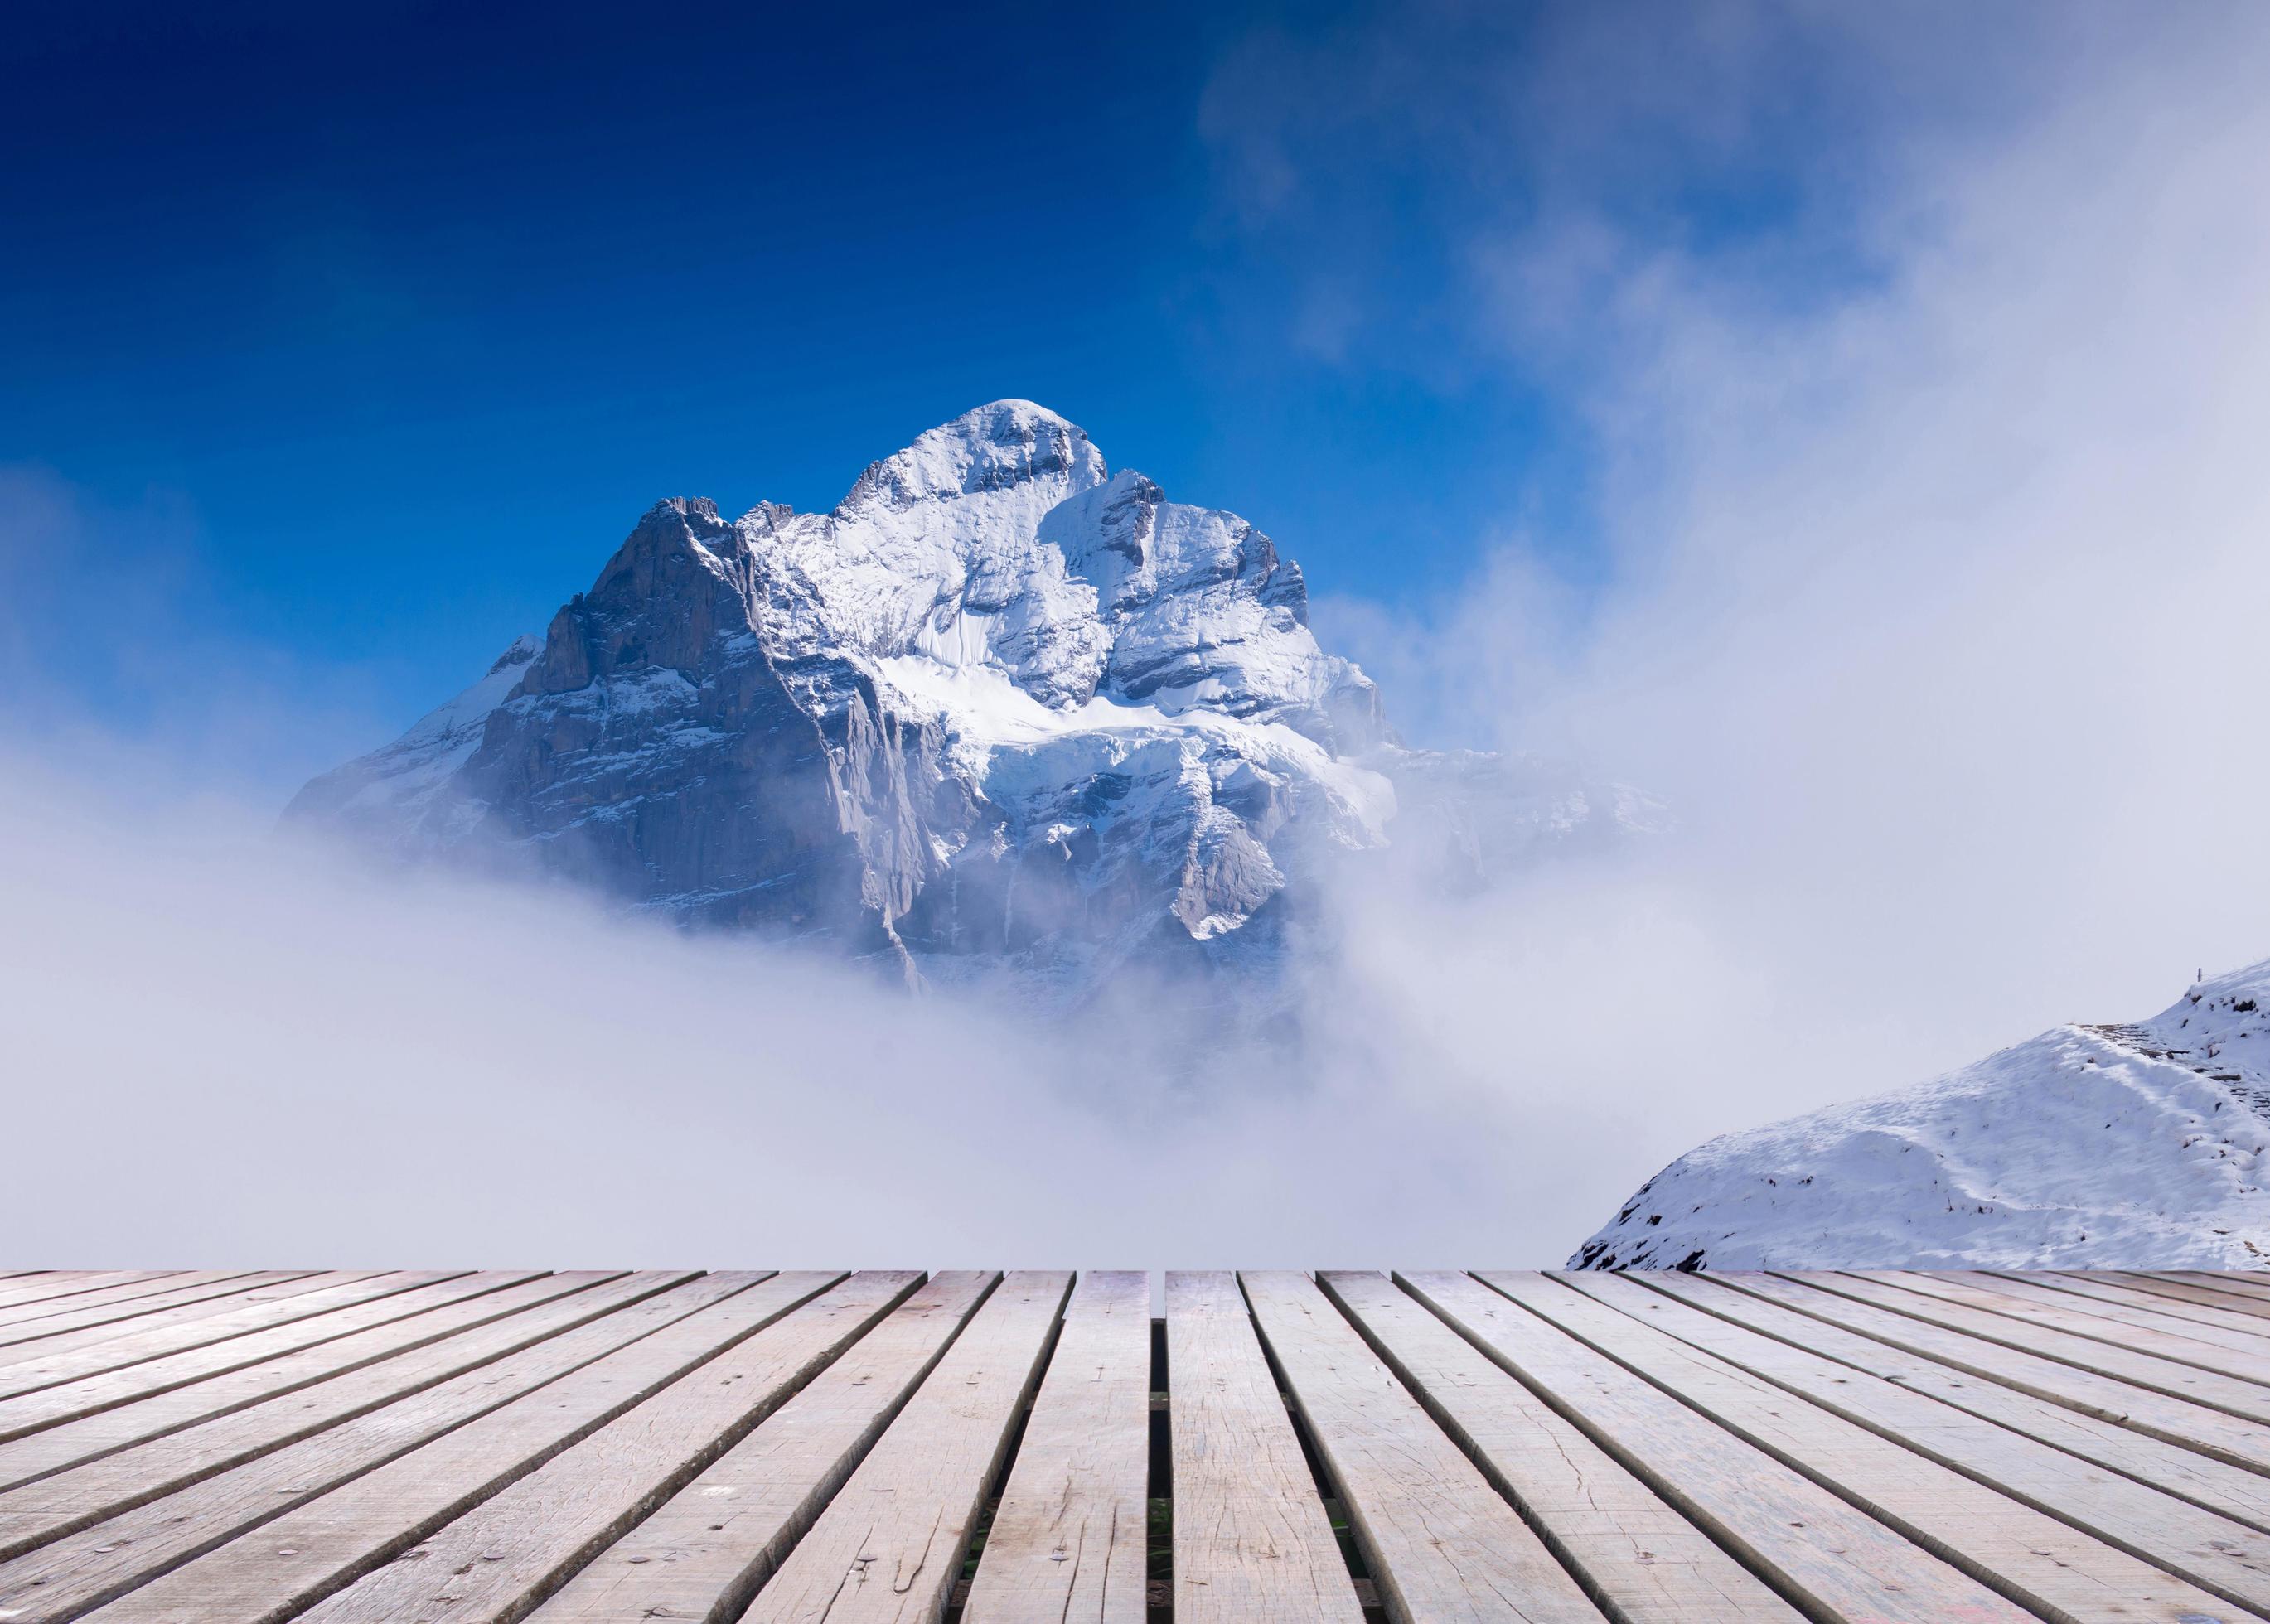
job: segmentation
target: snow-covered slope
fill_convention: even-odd
[[[2059,1027],[1923,1087],[1711,1140],[1658,1173],[1569,1260],[1572,1268],[2097,1267],[2270,1267],[2270,960],[2199,985],[2165,1012],[2140,1025]]]
[[[309,783],[291,814],[372,834],[404,854],[513,862],[603,887],[631,903],[694,921],[828,938],[934,977],[1003,965],[1075,993],[1125,963],[1274,963],[1294,909],[1282,903],[1324,864],[1386,844],[1404,778],[1425,812],[1405,827],[1422,838],[1506,852],[1617,835],[1649,811],[1627,793],[1573,782],[1540,795],[1536,775],[1493,757],[1425,755],[1398,745],[1370,679],[1316,641],[1300,568],[1235,515],[1174,503],[1140,473],[1110,471],[1083,430],[1033,403],[1010,399],[972,411],[866,470],[831,513],[802,515],[768,502],[730,522],[707,500],[671,500],[650,509],[588,591],[562,606],[540,643],[516,642],[486,678],[390,745]]]

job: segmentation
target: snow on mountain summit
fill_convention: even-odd
[[[1423,773],[1431,825],[1522,824],[1502,848],[1552,843],[1583,822],[1591,839],[1627,822],[1617,794],[1517,792],[1511,813],[1436,815],[1467,787],[1502,801],[1519,760],[1422,757],[1397,745],[1372,681],[1314,638],[1300,568],[1236,515],[1176,503],[1139,472],[1110,470],[1083,429],[1033,402],[1004,399],[964,414],[867,468],[827,514],[762,502],[731,521],[706,499],[671,499],[649,509],[588,590],[561,607],[541,641],[515,646],[490,673],[393,744],[313,781],[290,815],[351,830],[403,853],[530,866],[686,921],[820,938],[932,975],[1004,964],[1076,989],[1128,961],[1270,960],[1284,896],[1339,857],[1386,845],[1405,769]]]
[[[2200,983],[2160,1016],[2133,1025],[2061,1027],[1924,1086],[1717,1138],[1679,1159],[1649,1182],[1569,1262],[1576,1268],[1816,1269],[1875,1267],[2260,1269],[2270,1258],[2270,960]]]

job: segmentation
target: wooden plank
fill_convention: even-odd
[[[860,1624],[864,1620],[937,1620],[942,1614],[986,1494],[1040,1368],[1072,1280],[1065,1272],[1018,1272],[1007,1274],[832,1502],[757,1595],[744,1618],[746,1624],[826,1620],[831,1624]]]
[[[999,1278],[987,1272],[948,1272],[935,1277],[747,1437],[595,1559],[530,1616],[540,1624],[644,1624],[656,1620],[735,1619],[855,1468]]]
[[[315,1346],[416,1314],[523,1276],[450,1276],[403,1287],[397,1276],[381,1276],[359,1284],[345,1306],[324,1306],[271,1328],[199,1343],[176,1353],[159,1353],[71,1379],[60,1380],[0,1398],[0,1455],[10,1442],[74,1420],[238,1370],[286,1352]]]
[[[1793,1624],[1802,1616],[1591,1440],[1447,1325],[1428,1308],[1376,1273],[1327,1271],[1317,1277],[1320,1287],[1353,1320],[1369,1343],[1503,1494],[1510,1498],[1557,1558],[1619,1619],[1631,1624]]]
[[[2066,1294],[2081,1301],[2109,1304],[2155,1316],[2149,1324],[2187,1335],[2189,1324],[2207,1325],[2230,1335],[2251,1338],[2254,1351],[2270,1354],[2270,1318],[2215,1304],[2212,1292],[2194,1291],[2192,1295],[2207,1301],[2186,1301],[2179,1293],[2192,1288],[2166,1287],[2149,1291],[2138,1285],[2074,1272],[2036,1272],[2013,1277],[1997,1270],[1992,1278],[2014,1278],[2024,1283]],[[2261,1305],[2270,1316],[2270,1305]]]
[[[45,1284],[28,1284],[17,1291],[0,1291],[0,1325],[11,1326],[99,1301],[115,1301],[162,1292],[180,1284],[183,1272],[174,1271],[127,1272],[115,1276],[67,1277],[58,1281],[49,1277],[29,1276],[29,1280]]]
[[[423,1361],[400,1356],[617,1277],[605,1274],[578,1273],[538,1277],[478,1274],[383,1301],[404,1309],[406,1316],[291,1354],[135,1399],[0,1443],[0,1492],[127,1450],[136,1450],[132,1470],[146,1479],[158,1479],[179,1460],[211,1461],[222,1439],[243,1459],[412,1390],[467,1356],[462,1342]],[[387,1367],[360,1383],[338,1379],[382,1361]],[[187,1429],[197,1436],[161,1450],[147,1446]],[[69,1390],[68,1387],[26,1397],[41,1399]],[[422,1308],[411,1301],[433,1293]],[[213,1424],[242,1415],[226,1427]]]
[[[2112,1420],[2066,1405],[1809,1317],[1798,1311],[1753,1297],[1706,1275],[1648,1271],[1627,1276],[1708,1313],[1921,1393],[2264,1531],[2270,1531],[2270,1476],[2138,1431]],[[2244,1425],[2202,1411],[2208,1424]]]
[[[1146,1616],[1151,1348],[1150,1279],[1141,1272],[1090,1272],[1080,1277],[994,1516],[961,1624],[1057,1624],[1076,1618],[1096,1624],[1141,1624]]]
[[[2159,1328],[2149,1315],[2134,1314],[2099,1302],[2082,1308],[2057,1301],[2063,1294],[1991,1276],[1911,1271],[1896,1278],[1901,1289],[2002,1315],[2034,1326],[2057,1330],[2251,1382],[2270,1382],[2270,1356],[2223,1346],[2220,1334],[2207,1327],[2191,1327],[2181,1334]]]
[[[2192,1271],[2162,1272],[2160,1278],[2178,1279],[2221,1293],[2244,1296],[2251,1301],[2270,1301],[2270,1277],[2235,1273]]]
[[[749,1286],[750,1275],[710,1275],[690,1280],[681,1274],[661,1277],[676,1283],[586,1324],[270,1454],[56,1538],[29,1532],[37,1547],[0,1563],[0,1617],[15,1608],[18,1620],[72,1617],[418,1447],[664,1329]],[[0,1528],[11,1548],[19,1542],[18,1530]],[[45,1515],[67,1517],[74,1508],[57,1505]],[[651,1276],[632,1276],[624,1285],[648,1284]]]
[[[153,1580],[90,1615],[108,1624],[174,1624],[184,1618],[278,1621],[294,1617],[586,1438],[785,1316],[842,1277],[839,1271],[777,1273],[345,1484]]]
[[[1925,1457],[2243,1607],[2270,1607],[2270,1540],[2259,1530],[1907,1386],[1728,1322],[1629,1279],[1600,1274],[1567,1276],[1568,1284],[1656,1334],[1676,1339]]]
[[[683,1376],[460,1516],[435,1528],[434,1502],[419,1508],[384,1479],[419,1465],[415,1455],[338,1494],[382,1500],[389,1521],[420,1515],[431,1531],[390,1561],[296,1616],[306,1624],[470,1624],[521,1619],[574,1571],[731,1447],[920,1284],[920,1276],[907,1272],[867,1272],[854,1275]],[[314,1594],[323,1586],[302,1577],[302,1593]]]
[[[2109,1422],[2256,1472],[2270,1472],[2270,1423],[2251,1420],[2145,1386],[1919,1318],[1814,1284],[1813,1276],[1787,1278],[1760,1273],[1713,1272],[1710,1282],[1925,1357],[1949,1368]],[[2167,1369],[2193,1376],[2185,1367],[2166,1366]],[[2081,1341],[2083,1350],[2098,1346]]]
[[[1599,1303],[1562,1279],[1527,1272],[1490,1272],[1480,1279],[1668,1392],[1740,1439],[1829,1490],[2025,1607],[2060,1618],[2106,1620],[2219,1617],[2228,1598],[2186,1582],[1910,1449]],[[1940,1405],[1956,1429],[1971,1419]],[[1651,1296],[1660,1313],[1680,1306]],[[1853,1372],[1856,1387],[1871,1379]]]
[[[2032,1616],[1980,1583],[1716,1424],[1550,1323],[1464,1274],[1431,1272],[1398,1276],[1410,1290],[1656,1492],[1814,1617],[1841,1624],[2018,1624]]]
[[[465,1271],[414,1274],[375,1272],[309,1276],[234,1294],[229,1298],[166,1310],[25,1346],[26,1359],[0,1368],[0,1398],[14,1396],[176,1352],[226,1341],[264,1327],[300,1319],[450,1278]]]
[[[158,1323],[159,1310],[170,1310],[166,1323],[182,1323],[234,1307],[254,1292],[286,1287],[289,1282],[313,1278],[316,1271],[254,1272],[236,1271],[209,1272],[182,1277],[156,1292],[115,1300],[105,1293],[90,1293],[84,1298],[67,1299],[53,1311],[0,1329],[0,1366],[11,1365],[68,1347],[87,1346],[139,1326],[130,1322]]]
[[[2251,1317],[2263,1324],[2266,1333],[2270,1333],[2270,1299],[2258,1299],[2186,1282],[2169,1276],[2125,1271],[2116,1277],[2096,1275],[2088,1278],[2110,1279],[2143,1293],[2176,1301],[2222,1309],[2225,1312]]]
[[[1317,1288],[1298,1272],[1270,1271],[1240,1274],[1256,1323],[1297,1405],[1363,1553],[1367,1569],[1391,1619],[1397,1620],[1518,1620],[1524,1624],[1599,1624],[1604,1616],[1537,1536]]]
[[[25,1293],[35,1297],[75,1289],[91,1289],[99,1285],[113,1283],[137,1272],[145,1277],[174,1272],[167,1271],[115,1272],[107,1279],[101,1272],[44,1270],[18,1272],[0,1279],[0,1303],[14,1303]]]
[[[2270,1424],[2270,1398],[2258,1384],[2116,1345],[1975,1309],[1949,1298],[1903,1289],[1894,1274],[1880,1279],[1824,1272],[1786,1278],[1980,1339],[2128,1383],[2253,1421]]]
[[[0,1307],[10,1308],[78,1293],[149,1280],[161,1280],[185,1272],[178,1270],[152,1270],[145,1271],[33,1271],[0,1279]]]
[[[429,1351],[417,1352],[307,1394],[294,1394],[74,1465],[0,1494],[0,1560],[16,1555],[337,1426],[588,1324],[686,1279],[682,1273],[620,1277],[553,1303],[539,1302],[492,1327],[475,1328]],[[529,1368],[507,1364],[498,1377],[508,1383]],[[419,1411],[397,1411],[389,1420],[416,1420]]]
[[[1362,1616],[1346,1568],[1235,1279],[1228,1272],[1171,1272],[1166,1282],[1172,1469],[1174,1610],[1178,1624],[1228,1624],[1233,1620],[1266,1620],[1272,1624],[1326,1620],[1352,1624]]]

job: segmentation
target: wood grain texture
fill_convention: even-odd
[[[1873,1341],[1925,1355],[1937,1363],[2254,1472],[2270,1470],[2270,1424],[2251,1420],[2128,1381],[1991,1341],[1832,1291],[1804,1279],[1751,1273],[1711,1274],[1713,1284],[1867,1336]]]
[[[2132,1428],[2117,1420],[2060,1404],[1808,1317],[1700,1275],[1651,1271],[1643,1284],[1717,1316],[1925,1395],[2262,1530],[2270,1532],[2270,1477]],[[2209,1418],[2228,1426],[2239,1425],[2225,1416]]]
[[[1077,1619],[1097,1624],[1141,1624],[1145,1617],[1151,1337],[1149,1276],[1137,1272],[1089,1272],[1080,1276],[991,1525],[962,1619],[964,1624],[1057,1624]]]
[[[11,1548],[28,1540],[33,1547],[0,1564],[0,1608],[28,1619],[70,1618],[376,1467],[744,1288],[748,1278],[707,1276],[689,1280],[680,1274],[663,1277],[666,1288],[620,1307],[597,1320],[280,1450],[56,1538],[35,1525],[72,1516],[78,1509],[68,1502],[51,1503],[0,1525],[0,1540]]]
[[[1352,1581],[1235,1277],[1226,1272],[1176,1272],[1167,1275],[1166,1295],[1172,1455],[1174,1607],[1178,1624],[1293,1624],[1311,1620],[1352,1624],[1361,1617]]]
[[[2056,1272],[2033,1273],[2020,1278],[2024,1282],[2068,1294],[2082,1305],[2103,1303],[2157,1316],[2151,1324],[2187,1336],[2189,1325],[2207,1325],[2238,1337],[2251,1338],[2254,1352],[2270,1353],[2270,1317],[2215,1304],[2213,1293],[2196,1292],[2189,1299],[2180,1294],[2191,1288],[2166,1285],[2147,1286],[2081,1272]],[[1994,1279],[2010,1278],[1997,1271]]]
[[[1801,1615],[1589,1438],[1456,1332],[1425,1305],[1376,1272],[1325,1272],[1317,1283],[1347,1314],[1376,1349],[1498,1488],[1515,1503],[1554,1554],[1620,1619],[1636,1624],[1796,1624]]]
[[[0,1346],[0,1624],[733,1624],[1150,1623],[1166,1604],[1187,1624],[1524,1620],[1564,1624],[2228,1624],[2270,1617],[2270,1275],[2164,1272],[1548,1274],[1175,1273],[1167,1278],[1169,1410],[1155,1401],[1147,1276],[911,1272],[111,1272],[0,1274],[0,1329],[51,1332]],[[1154,1471],[1172,1478],[1173,1577],[1162,1561]]]
[[[494,1309],[493,1320],[463,1324],[438,1342],[324,1383],[93,1454],[0,1493],[0,1555],[13,1554],[44,1539],[91,1524],[300,1440],[597,1317],[670,1284],[670,1276],[606,1282],[573,1274],[552,1276],[460,1306],[464,1309]],[[19,1472],[59,1452],[76,1453],[105,1440],[115,1422],[139,1426],[133,1404],[0,1446],[0,1454]],[[185,1389],[145,1402],[162,1405],[197,1390]],[[90,1437],[83,1427],[107,1429]]]
[[[124,1272],[115,1276],[63,1277],[26,1277],[30,1282],[14,1290],[0,1289],[0,1325],[11,1326],[101,1300],[117,1301],[163,1292],[181,1283],[184,1271]],[[16,1286],[16,1281],[5,1281],[1,1286]]]
[[[2270,1299],[2256,1299],[2233,1292],[2213,1289],[2170,1276],[2124,1272],[2115,1274],[2096,1273],[2085,1277],[2128,1286],[2140,1292],[2164,1299],[2222,1309],[2227,1313],[2241,1315],[2259,1323],[2266,1334],[2270,1334]]]
[[[318,1278],[315,1271],[255,1272],[221,1271],[183,1275],[155,1292],[117,1298],[99,1291],[56,1303],[53,1310],[0,1328],[0,1368],[69,1349],[95,1345],[109,1338],[162,1324],[189,1323],[259,1299],[267,1289]]]
[[[1467,1275],[1430,1271],[1397,1278],[1665,1499],[1816,1618],[1850,1624],[2015,1624],[2034,1616],[1983,1583],[1738,1437],[1576,1338]]]
[[[937,1362],[999,1277],[988,1272],[947,1272],[938,1274],[761,1425],[575,1575],[531,1616],[543,1624],[641,1624],[656,1620],[737,1619]]]
[[[1929,1293],[1907,1290],[1896,1279],[1814,1272],[1789,1277],[1802,1283],[1960,1333],[1970,1338],[2119,1380],[2259,1423],[2270,1424],[2270,1397],[2256,1383],[2107,1342],[2021,1321]]]
[[[920,1284],[919,1276],[905,1272],[864,1272],[842,1282],[684,1376],[352,1585],[298,1616],[307,1624],[488,1624],[523,1617],[573,1572],[716,1459]]]
[[[282,1323],[202,1343],[174,1352],[142,1351],[149,1356],[112,1367],[73,1378],[65,1377],[67,1364],[41,1368],[59,1378],[0,1399],[0,1441],[11,1440],[125,1404],[262,1365],[288,1353],[322,1347],[369,1329],[415,1316],[467,1294],[464,1282],[479,1278],[453,1274],[420,1286],[419,1276],[390,1276],[362,1282],[318,1311],[298,1314]],[[478,1283],[470,1288],[476,1294],[486,1287]]]
[[[1604,1616],[1524,1522],[1307,1277],[1291,1272],[1248,1272],[1240,1277],[1263,1340],[1271,1351],[1350,1520],[1377,1593],[1393,1620],[1517,1620],[1523,1624],[1599,1624]]]
[[[2183,1624],[2222,1616],[2229,1598],[2185,1581],[1881,1435],[1600,1303],[1565,1280],[1523,1272],[1489,1272],[1486,1282],[1676,1397],[1715,1423],[2031,1611],[2110,1624],[2142,1620]],[[1646,1293],[1651,1313],[1692,1312]],[[1941,1406],[1955,1434],[1972,1420]],[[2021,1470],[2014,1448],[2007,1471]],[[1856,1390],[1871,1379],[1853,1372]]]
[[[323,1494],[151,1582],[88,1615],[107,1624],[155,1624],[188,1619],[225,1619],[258,1624],[291,1619],[402,1551],[781,1317],[841,1276],[829,1272],[711,1276],[702,1282],[731,1288],[720,1299]]]
[[[1898,1278],[1901,1289],[1992,1313],[2036,1327],[2048,1329],[2258,1383],[2270,1380],[2270,1354],[2224,1346],[2224,1336],[2209,1327],[2189,1326],[2179,1331],[2167,1328],[2155,1316],[2097,1302],[2076,1303],[2068,1294],[1989,1275],[1911,1272]]]
[[[235,1341],[251,1333],[294,1322],[321,1318],[337,1309],[356,1305],[456,1277],[464,1271],[412,1273],[353,1272],[289,1279],[263,1288],[30,1344],[15,1351],[36,1354],[0,1369],[0,1398],[13,1397],[174,1353]],[[318,1324],[308,1339],[320,1339],[330,1328]]]
[[[1584,1294],[1665,1337],[1693,1347],[2008,1497],[2244,1607],[2270,1607],[2270,1537],[2248,1525],[1905,1385],[1728,1322],[1629,1280],[1602,1275],[1571,1275],[1566,1278]]]
[[[2270,1301],[2270,1276],[2237,1272],[2215,1273],[2195,1271],[2161,1272],[2159,1278],[2178,1279],[2220,1293],[2242,1296],[2257,1301]]]
[[[986,1494],[1041,1366],[1072,1280],[1066,1272],[1017,1272],[1007,1274],[744,1615],[749,1624],[863,1624],[865,1620],[933,1621],[941,1618]]]

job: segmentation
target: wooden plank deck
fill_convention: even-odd
[[[1562,1275],[1525,1272],[1169,1273],[1159,1324],[1147,1274],[823,1272],[0,1272],[0,1334],[56,1321],[53,1335],[0,1345],[0,1621],[121,1624],[649,1624],[651,1620],[959,1624],[1488,1620],[1823,1624],[2231,1624],[2270,1616],[2270,1276],[2162,1272]]]

